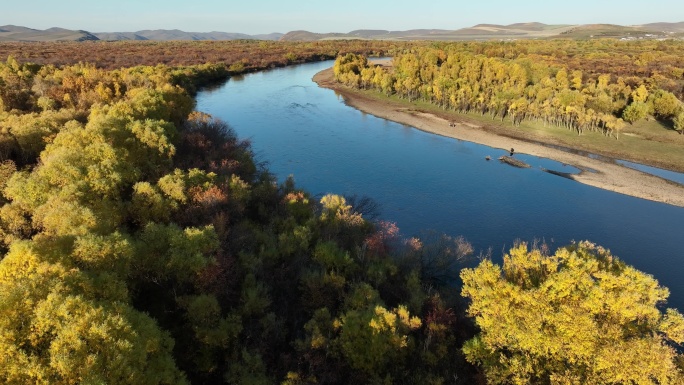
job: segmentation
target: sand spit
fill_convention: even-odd
[[[449,121],[429,113],[409,109],[400,104],[389,101],[380,101],[365,96],[336,83],[333,78],[332,68],[316,73],[313,79],[319,86],[335,90],[344,97],[347,104],[366,113],[420,129],[427,132],[506,150],[514,148],[516,153],[522,153],[550,159],[576,167],[582,172],[566,176],[581,183],[627,195],[677,206],[684,207],[684,186],[634,169],[535,143],[503,136],[487,131],[481,126],[470,123]]]

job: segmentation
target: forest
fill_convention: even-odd
[[[615,40],[603,39],[586,41],[576,40],[464,43],[436,43],[411,48],[395,55],[390,68],[370,64],[365,56],[349,54],[337,60],[334,70],[336,80],[353,88],[370,89],[412,101],[421,100],[447,110],[489,116],[493,119],[508,120],[516,127],[525,121],[539,122],[545,126],[563,127],[580,135],[594,131],[618,139],[627,126],[645,120],[656,119],[665,130],[674,130],[684,135],[684,43],[675,40],[622,42]]]
[[[684,337],[684,317],[676,310],[663,308],[669,293],[654,277],[626,265],[601,246],[582,241],[551,251],[545,245],[517,243],[497,266],[486,256],[477,261],[467,240],[446,235],[405,239],[395,224],[373,219],[373,204],[367,200],[331,194],[316,199],[289,179],[280,184],[263,163],[256,161],[249,142],[239,138],[229,125],[195,109],[193,94],[199,87],[226,79],[231,74],[283,64],[281,54],[254,65],[252,52],[234,60],[177,65],[131,62],[126,66],[79,63],[36,63],[11,57],[0,64],[0,381],[5,384],[467,384],[580,384],[672,384],[684,382],[684,360],[680,352]],[[335,66],[341,79],[368,74],[364,55],[396,53],[396,64],[422,57],[409,51],[434,48],[378,47],[356,42],[320,42],[305,54],[288,45],[285,52],[307,60],[341,54]],[[261,43],[235,42],[234,50]],[[648,104],[654,89],[649,87],[642,102]],[[520,88],[519,80],[506,80],[502,82]],[[455,56],[454,66],[470,63]]]
[[[212,63],[224,63],[233,74],[307,62],[334,59],[339,55],[351,52],[371,56],[381,56],[390,55],[420,43],[410,42],[354,40],[346,41],[284,42],[245,40],[233,41],[126,41],[108,42],[104,41],[82,42],[36,42],[26,43],[0,42],[0,58],[14,57],[22,61],[46,65],[51,64],[57,66],[87,63],[102,69],[116,69],[140,65],[154,66],[161,64],[172,66],[185,66]]]

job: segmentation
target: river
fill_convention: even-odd
[[[281,181],[293,174],[297,185],[316,195],[331,193],[371,197],[381,204],[381,219],[396,222],[404,235],[416,235],[426,230],[434,230],[451,235],[462,235],[473,244],[477,254],[490,250],[496,261],[516,240],[545,242],[553,248],[567,244],[573,240],[589,240],[610,249],[614,254],[635,267],[654,276],[672,292],[667,306],[684,309],[684,208],[644,200],[599,189],[541,171],[539,166],[569,173],[575,170],[550,160],[519,154],[514,155],[533,166],[528,169],[520,169],[494,161],[484,161],[487,155],[496,158],[503,154],[502,150],[426,133],[413,128],[365,114],[348,106],[334,91],[318,87],[311,79],[315,73],[332,66],[332,62],[319,62],[234,77],[224,84],[203,90],[197,96],[197,108],[227,122],[241,138],[250,139],[258,160],[267,162],[269,168]]]

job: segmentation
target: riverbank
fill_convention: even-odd
[[[485,125],[445,118],[434,114],[408,107],[403,103],[369,97],[362,92],[350,89],[334,81],[332,69],[327,69],[316,74],[312,79],[321,87],[332,89],[342,96],[347,104],[369,114],[417,128],[424,131],[505,150],[514,148],[516,153],[522,153],[555,160],[575,167],[582,170],[579,174],[571,175],[572,179],[581,183],[627,195],[677,206],[684,207],[684,186],[634,169],[531,142],[521,138],[513,138],[488,131]]]

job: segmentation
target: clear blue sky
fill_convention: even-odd
[[[2,6],[0,25],[11,24],[43,29],[56,26],[71,29],[82,29],[94,32],[133,31],[145,29],[178,29],[195,32],[221,31],[253,34],[290,31],[300,29],[316,32],[348,32],[355,29],[377,29],[400,30],[423,28],[458,29],[480,23],[505,24],[536,21],[551,24],[573,24],[606,23],[628,25],[655,22],[684,22],[684,2],[680,0],[545,0],[525,1],[499,0],[395,0],[391,1],[367,0],[131,0],[106,1],[98,0],[79,1],[71,0],[13,0]]]

